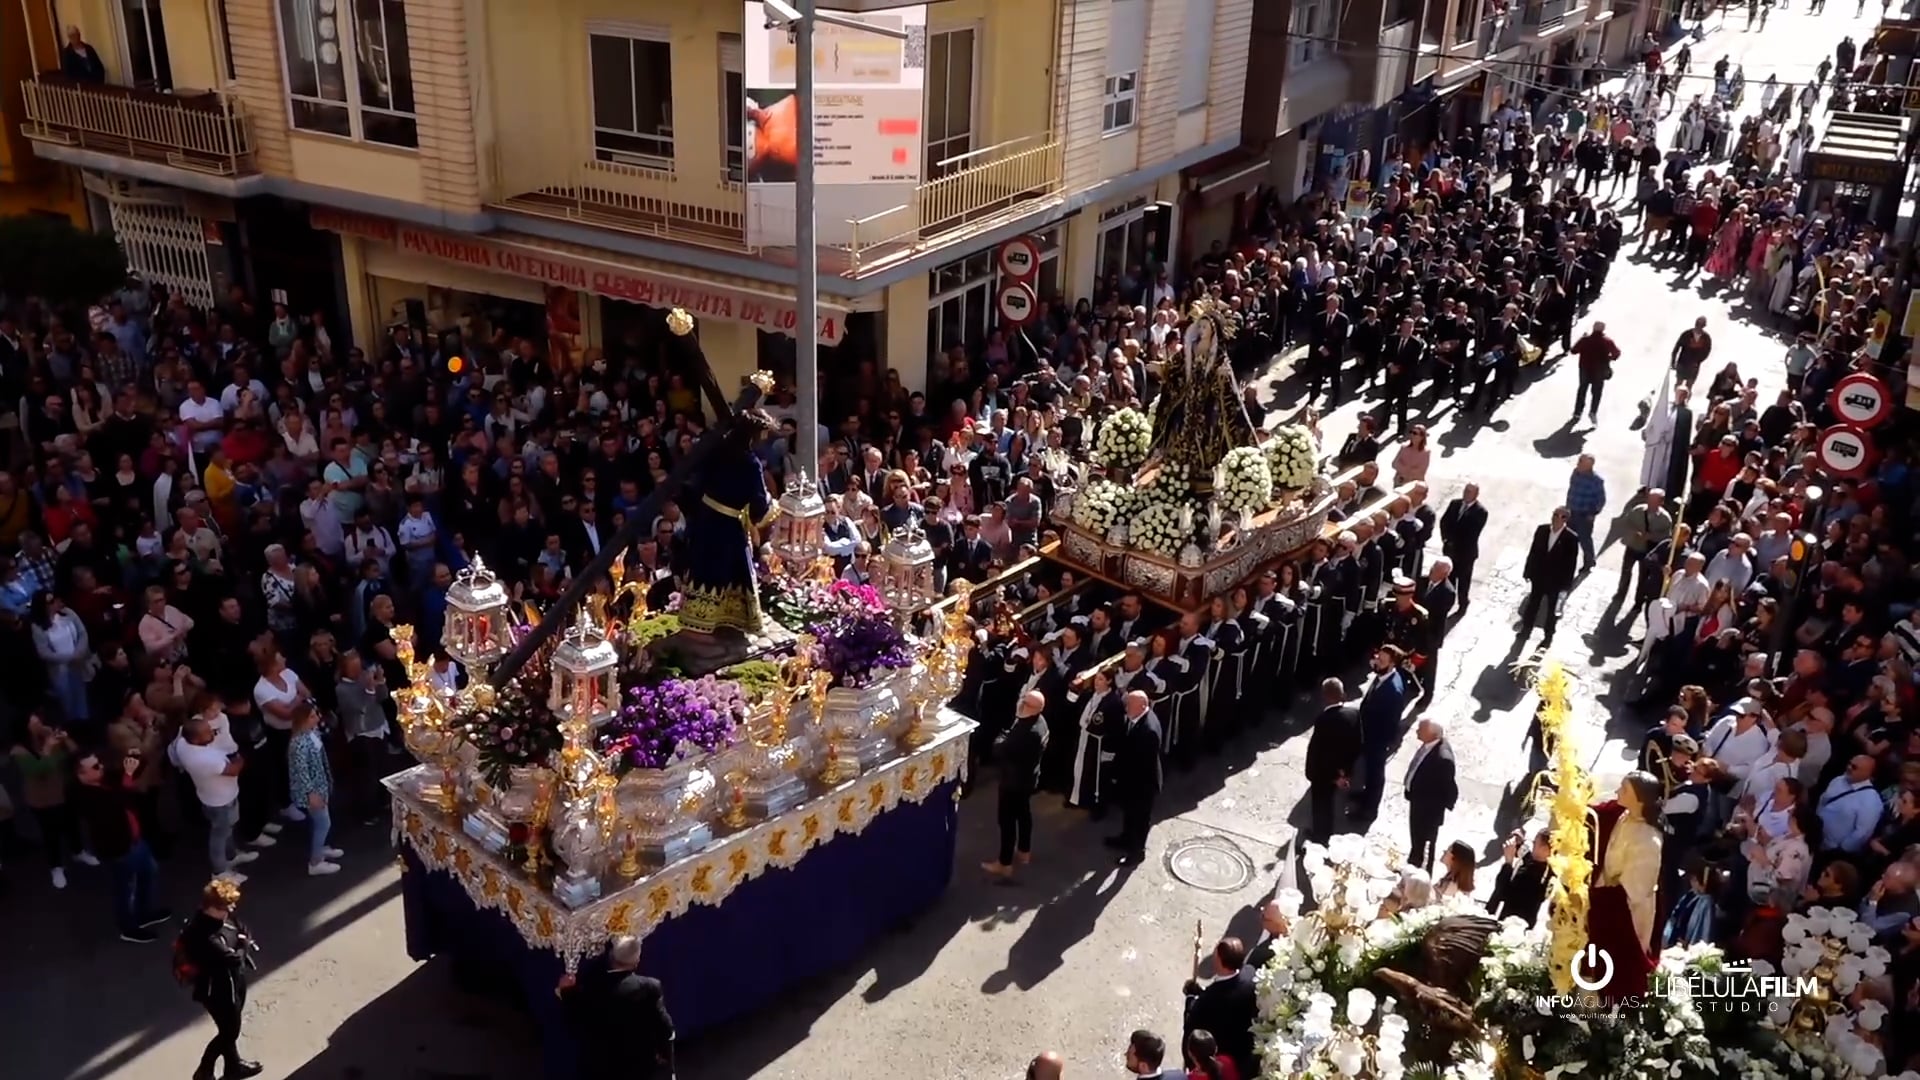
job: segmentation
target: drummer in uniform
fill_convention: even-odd
[[[1428,612],[1416,602],[1414,581],[1403,574],[1396,573],[1391,580],[1393,600],[1382,616],[1385,643],[1397,646],[1406,657],[1405,667],[1414,681],[1424,687],[1427,665],[1426,650],[1429,645]]]

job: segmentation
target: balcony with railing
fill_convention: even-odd
[[[759,247],[750,236],[747,190],[740,183],[724,180],[705,187],[667,170],[588,159],[543,182],[548,166],[496,147],[493,172],[504,195],[494,202],[502,209],[667,241],[755,255],[779,265],[794,261],[791,247]],[[1059,141],[1042,136],[1002,144],[929,165],[929,171],[942,174],[915,187],[906,203],[851,221],[819,223],[819,265],[823,272],[855,276],[941,246],[1010,219],[1061,192],[1062,166]],[[790,209],[762,208],[761,224],[772,234],[791,234]]]
[[[215,92],[177,93],[77,81],[52,72],[20,84],[25,106],[21,133],[35,142],[66,146],[222,177],[236,177],[255,173],[251,129],[237,99]]]
[[[546,181],[519,187],[517,173],[530,167],[547,174],[553,170],[537,162],[507,162],[505,149],[496,145],[494,176],[502,178],[510,193],[497,201],[505,209],[669,241],[738,251],[746,249],[745,192],[741,184],[724,180],[702,188],[686,181],[670,171],[625,163],[586,159]]]
[[[1536,29],[1554,26],[1564,21],[1569,14],[1578,7],[1583,6],[1583,0],[1530,0],[1521,7],[1523,23],[1529,27]]]
[[[946,174],[918,186],[907,203],[848,222],[847,242],[842,246],[851,274],[868,271],[1012,219],[1063,193],[1062,145],[1057,138],[1047,135],[1013,140],[939,163]]]

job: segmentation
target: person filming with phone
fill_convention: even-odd
[[[248,973],[256,967],[255,956],[258,948],[248,931],[233,917],[240,898],[240,886],[227,877],[214,877],[203,889],[199,910],[187,921],[175,942],[173,963],[176,980],[187,986],[215,1024],[216,1032],[205,1048],[193,1080],[214,1080],[216,1062],[223,1062],[222,1080],[235,1080],[258,1075],[263,1067],[257,1062],[240,1058],[238,1048],[248,987]]]

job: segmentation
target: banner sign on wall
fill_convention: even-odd
[[[834,13],[908,36],[904,40],[816,20],[813,29],[814,73],[813,128],[817,235],[822,244],[842,243],[852,230],[848,222],[906,204],[921,179],[927,38],[925,5],[915,5],[873,14]],[[768,28],[767,12],[758,0],[744,3],[744,100],[746,123],[749,242],[758,246],[787,246],[793,242],[794,190],[798,164],[796,76],[797,54],[792,36],[782,27]]]

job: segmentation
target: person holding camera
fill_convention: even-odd
[[[96,751],[87,750],[75,757],[76,784],[71,794],[98,858],[112,868],[112,908],[121,940],[144,945],[159,940],[151,928],[171,920],[171,913],[153,903],[158,866],[143,833],[136,797],[136,782],[143,769],[159,767],[157,762],[148,763],[137,753],[130,753],[110,764]]]
[[[216,1062],[224,1062],[222,1080],[236,1080],[260,1074],[262,1065],[239,1057],[238,1046],[248,986],[248,972],[255,968],[256,943],[232,914],[240,899],[240,886],[228,877],[216,877],[203,888],[200,907],[181,931],[173,949],[175,978],[191,987],[194,1000],[204,1008],[217,1029],[204,1051],[193,1080],[214,1080]]]

